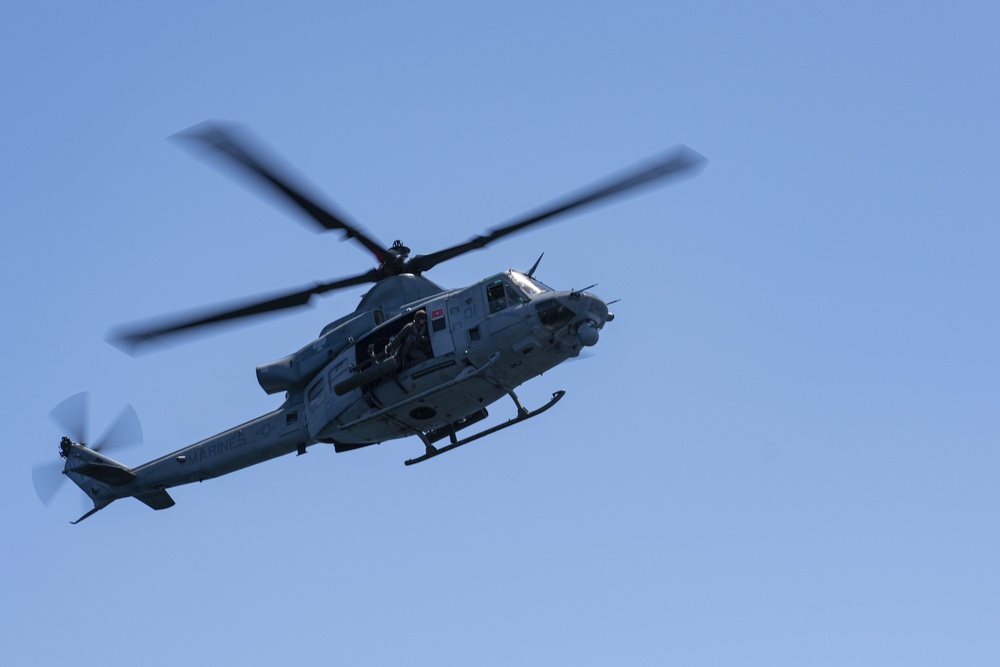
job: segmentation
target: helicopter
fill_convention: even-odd
[[[530,228],[640,190],[694,175],[705,163],[705,158],[682,144],[458,244],[426,254],[410,255],[410,249],[398,240],[387,246],[331,204],[322,203],[241,125],[208,120],[176,135],[292,207],[317,231],[335,230],[373,256],[376,266],[363,273],[303,287],[282,294],[112,329],[106,340],[132,356],[196,331],[258,315],[304,307],[316,296],[373,283],[354,310],[323,327],[318,337],[290,355],[256,367],[257,382],[268,395],[283,394],[283,402],[276,410],[133,468],[109,457],[106,450],[142,439],[136,413],[128,406],[103,438],[93,443],[86,436],[86,393],[68,398],[49,415],[69,432],[60,439],[59,460],[35,467],[33,475],[38,496],[47,504],[65,475],[84,491],[93,505],[74,525],[119,499],[133,497],[157,511],[176,504],[166,489],[221,476],[289,453],[303,454],[314,443],[332,444],[338,454],[413,435],[423,443],[423,453],[404,461],[407,466],[422,462],[545,413],[563,397],[565,390],[555,391],[548,402],[532,410],[523,406],[514,389],[597,344],[605,324],[615,319],[607,304],[588,289],[555,290],[534,276],[542,257],[527,271],[504,270],[460,288],[443,288],[424,275],[435,266]],[[513,403],[514,417],[469,435],[467,429],[489,417],[488,407],[506,397]]]

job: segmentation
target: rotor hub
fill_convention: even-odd
[[[404,245],[400,240],[396,240],[388,250],[390,254],[399,259],[402,260],[408,257],[410,252],[410,248]]]

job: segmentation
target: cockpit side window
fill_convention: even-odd
[[[487,299],[490,313],[492,314],[500,311],[512,304],[525,303],[528,299],[510,284],[502,279],[497,279],[487,285]]]
[[[492,314],[500,311],[507,307],[507,296],[504,282],[498,279],[489,284],[486,289],[489,312]]]

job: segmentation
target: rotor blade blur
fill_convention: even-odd
[[[35,465],[32,469],[32,476],[34,488],[42,504],[46,506],[50,503],[67,479],[62,473],[64,464],[61,458],[50,462]]]
[[[375,240],[357,224],[348,222],[343,214],[332,212],[333,207],[320,205],[312,198],[305,195],[301,186],[293,186],[291,178],[277,167],[278,160],[274,157],[264,160],[261,156],[260,142],[251,140],[249,133],[233,124],[206,121],[175,135],[176,138],[194,141],[228,157],[232,164],[241,168],[246,173],[257,177],[271,186],[287,200],[294,204],[310,218],[325,229],[343,231],[349,239],[354,238],[375,256],[380,264],[388,258],[384,245]],[[253,142],[259,145],[254,149],[248,148]],[[302,181],[301,177],[294,180]]]
[[[231,321],[238,319],[307,305],[313,296],[325,293],[333,290],[376,281],[378,277],[378,270],[373,269],[363,274],[327,283],[316,283],[309,287],[275,297],[245,302],[239,305],[222,307],[196,315],[180,316],[135,328],[117,328],[108,333],[106,340],[114,346],[131,355],[147,351],[152,344],[164,344],[173,336],[199,328]]]
[[[692,176],[706,161],[704,157],[682,144],[676,148],[584,188],[539,210],[492,229],[484,236],[477,236],[464,243],[425,255],[417,255],[407,263],[407,270],[413,273],[425,271],[440,263],[470,251],[480,249],[501,238],[569,212],[600,203],[606,203],[614,197],[626,194],[636,194],[643,186],[660,185],[683,176]]]
[[[115,421],[91,448],[95,451],[104,450],[106,454],[111,451],[124,449],[142,444],[143,439],[142,428],[134,408],[130,405],[126,405]]]
[[[63,401],[49,412],[49,417],[63,429],[63,434],[78,443],[85,444],[89,441],[88,423],[89,409],[89,392],[85,391],[71,396]]]

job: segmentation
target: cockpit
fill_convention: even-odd
[[[511,270],[486,280],[486,295],[490,314],[496,313],[512,305],[529,302],[532,297],[547,291],[553,291],[548,287],[531,277],[516,271]]]

